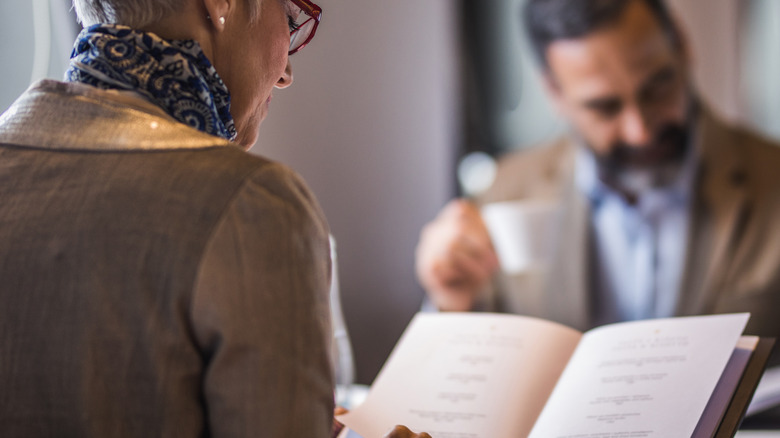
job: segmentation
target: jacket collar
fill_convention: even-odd
[[[749,174],[738,131],[721,122],[708,111],[704,111],[698,127],[701,137],[702,164],[697,189],[698,201],[694,206],[691,224],[685,276],[678,313],[689,314],[711,311],[720,291],[721,283],[728,271],[729,261],[733,256],[734,244],[738,239],[750,202],[748,187]]]
[[[44,80],[34,84],[14,102],[8,110],[0,116],[0,143],[43,149],[102,151],[163,150],[197,149],[213,147],[241,147],[225,140],[199,131],[177,121],[165,114],[163,110],[133,93],[102,90],[82,84]]]

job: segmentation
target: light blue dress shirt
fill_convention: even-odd
[[[680,292],[685,263],[694,176],[696,171],[696,149],[692,143],[681,171],[672,185],[662,189],[653,189],[641,194],[633,205],[598,178],[596,159],[587,147],[578,148],[575,177],[578,189],[589,199],[591,209],[590,236],[592,255],[589,268],[594,322],[598,325],[621,321],[673,316]]]

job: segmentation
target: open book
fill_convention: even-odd
[[[380,438],[396,424],[403,424],[418,432],[426,431],[436,438],[624,438],[733,436],[764,368],[773,341],[741,336],[750,315],[736,314],[659,319],[607,325],[583,333],[549,321],[514,315],[475,313],[421,313],[415,316],[375,381],[364,404],[338,419],[365,438]]]

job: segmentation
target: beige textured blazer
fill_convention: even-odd
[[[315,200],[298,177],[283,166],[249,154],[234,145],[182,125],[139,98],[80,85],[46,81],[33,86],[0,119],[0,434],[4,437],[329,437],[333,408],[332,376],[328,356],[330,331],[328,303],[329,253],[327,225]]]
[[[682,315],[751,311],[748,333],[780,338],[780,147],[746,130],[724,124],[707,111],[702,111],[697,129],[701,166],[696,183],[691,235],[687,251],[682,290],[676,313]],[[482,203],[523,199],[558,200],[563,208],[557,246],[549,273],[543,278],[528,274],[499,277],[484,306],[488,310],[525,314],[551,319],[584,330],[592,327],[591,299],[588,288],[589,208],[586,200],[575,188],[573,178],[575,146],[569,139],[563,139],[551,145],[513,154],[500,161],[498,174],[493,186],[481,199]]]

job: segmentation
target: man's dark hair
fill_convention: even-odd
[[[681,48],[681,40],[679,32],[663,0],[527,0],[524,11],[524,22],[532,48],[539,62],[545,70],[549,70],[549,66],[546,53],[549,46],[557,40],[581,38],[616,23],[622,16],[628,5],[634,1],[641,1],[646,5],[656,18],[672,44],[677,49]]]

